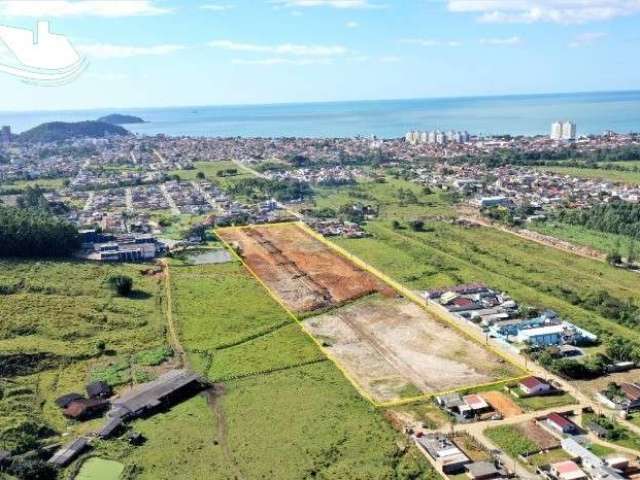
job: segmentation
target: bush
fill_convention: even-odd
[[[129,296],[132,290],[133,286],[133,281],[131,277],[122,275],[117,275],[109,278],[108,283],[112,290],[114,290],[119,296],[125,297]]]
[[[40,459],[28,459],[30,460],[14,461],[8,469],[11,474],[21,480],[55,480],[57,477],[57,471],[53,466]]]
[[[420,232],[424,231],[424,225],[425,225],[424,221],[420,220],[414,220],[409,222],[409,224],[412,230],[416,232]]]

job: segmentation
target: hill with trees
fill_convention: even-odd
[[[116,125],[124,125],[129,124],[146,123],[143,119],[139,117],[131,115],[119,114],[111,114],[99,118],[97,121],[111,124]]]
[[[122,127],[105,122],[93,121],[71,122],[53,122],[45,123],[26,131],[19,135],[18,140],[25,143],[49,143],[81,138],[101,138],[113,136],[125,136],[131,133]]]

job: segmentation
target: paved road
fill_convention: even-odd
[[[208,192],[201,186],[199,182],[195,181],[192,181],[191,184],[195,190],[199,192],[205,199],[210,206],[215,210],[219,210],[219,208],[214,199],[209,192]]]
[[[572,409],[575,411],[581,411],[584,405],[574,405],[561,408],[551,408],[544,410],[525,413],[500,420],[483,421],[466,424],[458,424],[454,426],[454,431],[467,433],[478,440],[487,450],[501,451],[497,456],[500,460],[509,470],[513,471],[520,477],[526,480],[532,480],[538,477],[525,468],[518,460],[511,457],[499,449],[485,434],[486,429],[498,426],[519,424],[523,422],[534,420],[539,417],[543,417],[551,413],[559,410],[564,411]],[[450,426],[440,428],[440,432],[447,433],[451,431]]]
[[[165,184],[161,184],[160,189],[165,199],[169,205],[171,210],[173,214],[178,215],[180,215],[180,210],[172,197],[170,193],[167,189]]]
[[[133,189],[129,187],[125,189],[125,200],[126,206],[129,211],[133,211],[134,209],[133,196]]]
[[[160,161],[162,163],[166,165],[168,163],[166,160],[158,150],[154,149],[153,148],[153,153]]]

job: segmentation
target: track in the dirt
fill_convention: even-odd
[[[227,440],[227,427],[226,418],[221,404],[218,399],[224,394],[224,386],[220,384],[215,384],[203,393],[212,412],[216,419],[216,440],[221,448],[228,465],[233,469],[233,476],[234,480],[245,480],[246,478],[242,473],[239,467],[235,461]]]

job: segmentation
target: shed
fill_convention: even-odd
[[[112,418],[97,432],[97,436],[102,439],[106,439],[114,435],[123,425],[123,420],[117,416],[116,418]]]
[[[113,391],[110,385],[103,381],[97,381],[91,383],[86,386],[87,395],[91,398],[97,398],[104,399],[108,398],[112,395]]]
[[[63,414],[69,418],[79,420],[84,420],[96,417],[105,411],[109,406],[109,402],[105,400],[95,399],[80,399],[72,402],[65,408]]]
[[[86,398],[82,395],[77,393],[70,393],[60,397],[55,400],[56,405],[60,408],[68,408],[69,404],[75,401],[80,400]]]
[[[53,456],[47,462],[51,464],[60,467],[65,467],[81,454],[88,446],[88,439],[81,437],[66,445],[57,450]]]
[[[608,434],[608,430],[599,424],[593,421],[591,421],[587,423],[586,427],[592,432],[599,438],[606,438]]]
[[[486,461],[481,461],[472,463],[466,466],[467,470],[467,475],[473,480],[484,480],[496,478],[502,475],[493,463]]]

